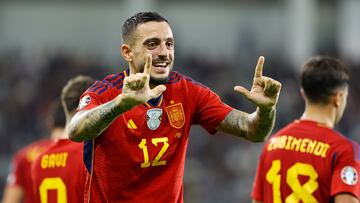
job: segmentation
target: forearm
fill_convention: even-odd
[[[125,101],[119,96],[121,98],[117,98],[90,110],[78,112],[72,119],[69,125],[69,136],[71,140],[80,142],[81,141],[95,138],[103,132],[118,116],[132,108],[137,105],[133,102],[129,101]]]
[[[340,193],[335,196],[334,201],[336,203],[359,203],[359,201],[354,195],[346,193]]]
[[[219,131],[225,132],[239,137],[243,137],[248,140],[255,142],[260,142],[264,141],[271,132],[274,126],[275,118],[275,108],[268,109],[264,110],[257,109],[255,112],[251,114],[246,113],[235,109],[228,114],[222,122],[218,128]]]
[[[274,108],[264,110],[260,110],[258,107],[255,113],[251,114],[252,118],[250,118],[250,130],[247,138],[252,141],[257,142],[261,142],[267,139],[267,138],[271,133],[274,127],[276,115],[276,109]]]

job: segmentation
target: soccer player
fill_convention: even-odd
[[[38,140],[23,148],[16,153],[12,161],[9,174],[7,178],[7,183],[4,190],[3,198],[2,203],[32,203],[34,199],[33,186],[31,179],[31,165],[38,155],[44,151],[52,142],[53,138],[64,132],[65,120],[64,112],[61,106],[60,102],[54,102],[51,109],[47,122],[50,130],[51,128],[50,138]]]
[[[39,202],[43,203],[50,202],[56,202],[61,203],[65,202],[72,203],[84,202],[85,167],[83,161],[83,145],[84,144],[70,141],[67,133],[60,134],[51,146],[41,154],[37,158],[32,165],[32,172],[35,194],[35,202]],[[79,76],[70,80],[62,90],[61,99],[67,122],[67,124],[75,113],[80,95],[95,81],[91,77],[85,76]]]
[[[272,136],[266,143],[261,154],[252,194],[253,203],[275,203],[288,202],[321,203],[329,202],[342,203],[359,203],[360,192],[359,173],[360,168],[358,144],[345,137],[333,129],[334,125],[341,120],[347,101],[349,76],[347,68],[337,59],[324,56],[316,56],[304,64],[301,77],[301,92],[305,102],[305,110],[301,118],[291,123]]]
[[[184,163],[190,127],[194,124],[201,124],[211,135],[220,130],[253,141],[263,141],[273,128],[275,116],[275,106],[277,102],[280,90],[280,83],[270,78],[262,76],[264,58],[260,57],[256,67],[253,85],[250,91],[240,86],[235,87],[236,91],[243,94],[258,107],[254,113],[250,114],[234,109],[224,104],[216,94],[206,87],[188,77],[173,71],[175,41],[169,24],[166,19],[154,12],[140,12],[131,17],[124,23],[122,31],[123,43],[121,47],[122,55],[129,65],[129,69],[106,77],[103,81],[98,81],[83,94],[79,106],[79,111],[73,118],[70,125],[70,139],[77,141],[85,141],[86,164],[89,177],[84,194],[88,194],[85,202],[144,202],[148,203],[155,202],[178,203],[183,202],[183,183]]]

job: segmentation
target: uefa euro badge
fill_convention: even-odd
[[[160,125],[162,117],[162,109],[158,108],[152,108],[154,109],[149,109],[146,116],[147,124],[148,128],[152,130],[156,130]]]
[[[355,185],[358,181],[358,173],[356,169],[354,167],[350,166],[346,166],[342,169],[341,174],[341,178],[343,182],[344,183],[348,185]]]

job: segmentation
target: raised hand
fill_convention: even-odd
[[[262,109],[266,109],[274,107],[277,103],[280,92],[281,87],[281,83],[271,78],[264,76],[262,76],[263,67],[264,63],[265,60],[263,56],[260,56],[256,65],[254,77],[252,86],[250,91],[245,88],[242,86],[235,86],[234,89],[237,93],[238,92],[243,95],[249,100],[255,104],[260,108]]]
[[[150,87],[149,83],[150,79],[150,75],[152,64],[152,56],[148,53],[145,60],[146,62],[144,68],[143,73],[136,73],[135,64],[134,66],[133,62],[129,63],[130,73],[128,77],[125,77],[124,82],[122,93],[122,99],[130,102],[135,105],[144,103],[151,99],[159,97],[167,88],[163,85],[159,85],[152,89]]]

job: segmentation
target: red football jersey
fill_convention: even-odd
[[[359,152],[359,145],[330,128],[316,122],[304,120],[297,120],[279,131],[266,142],[261,155],[256,176],[254,183],[252,195],[253,199],[266,203],[297,202],[310,202],[317,203],[330,202],[331,197],[340,193],[349,193],[359,198],[360,194],[359,171],[360,171]]]
[[[34,196],[31,177],[31,163],[35,160],[37,156],[45,150],[53,142],[49,139],[41,139],[43,140],[36,141],[18,151],[15,155],[12,161],[9,174],[7,178],[7,185],[14,185],[19,186],[24,190],[24,194],[23,203],[29,203],[34,202]]]
[[[171,72],[168,81],[165,85],[167,89],[160,98],[151,100],[128,111],[119,116],[102,134],[93,140],[85,142],[85,163],[89,172],[86,187],[85,193],[89,195],[85,202],[134,202],[139,203],[144,202],[149,203],[154,202],[183,203],[183,183],[184,163],[190,127],[193,124],[200,124],[211,134],[216,133],[215,129],[232,109],[223,103],[218,96],[209,89],[187,77],[175,72]],[[84,93],[80,101],[79,110],[88,110],[113,99],[122,92],[123,79],[128,74],[128,70],[121,73],[108,76],[102,81],[98,81]]]
[[[85,170],[83,162],[83,143],[78,143],[68,140],[62,139],[56,141],[33,162],[32,169],[33,186],[35,193],[35,202],[56,202],[60,203],[64,202],[71,203],[78,203],[84,201]]]

